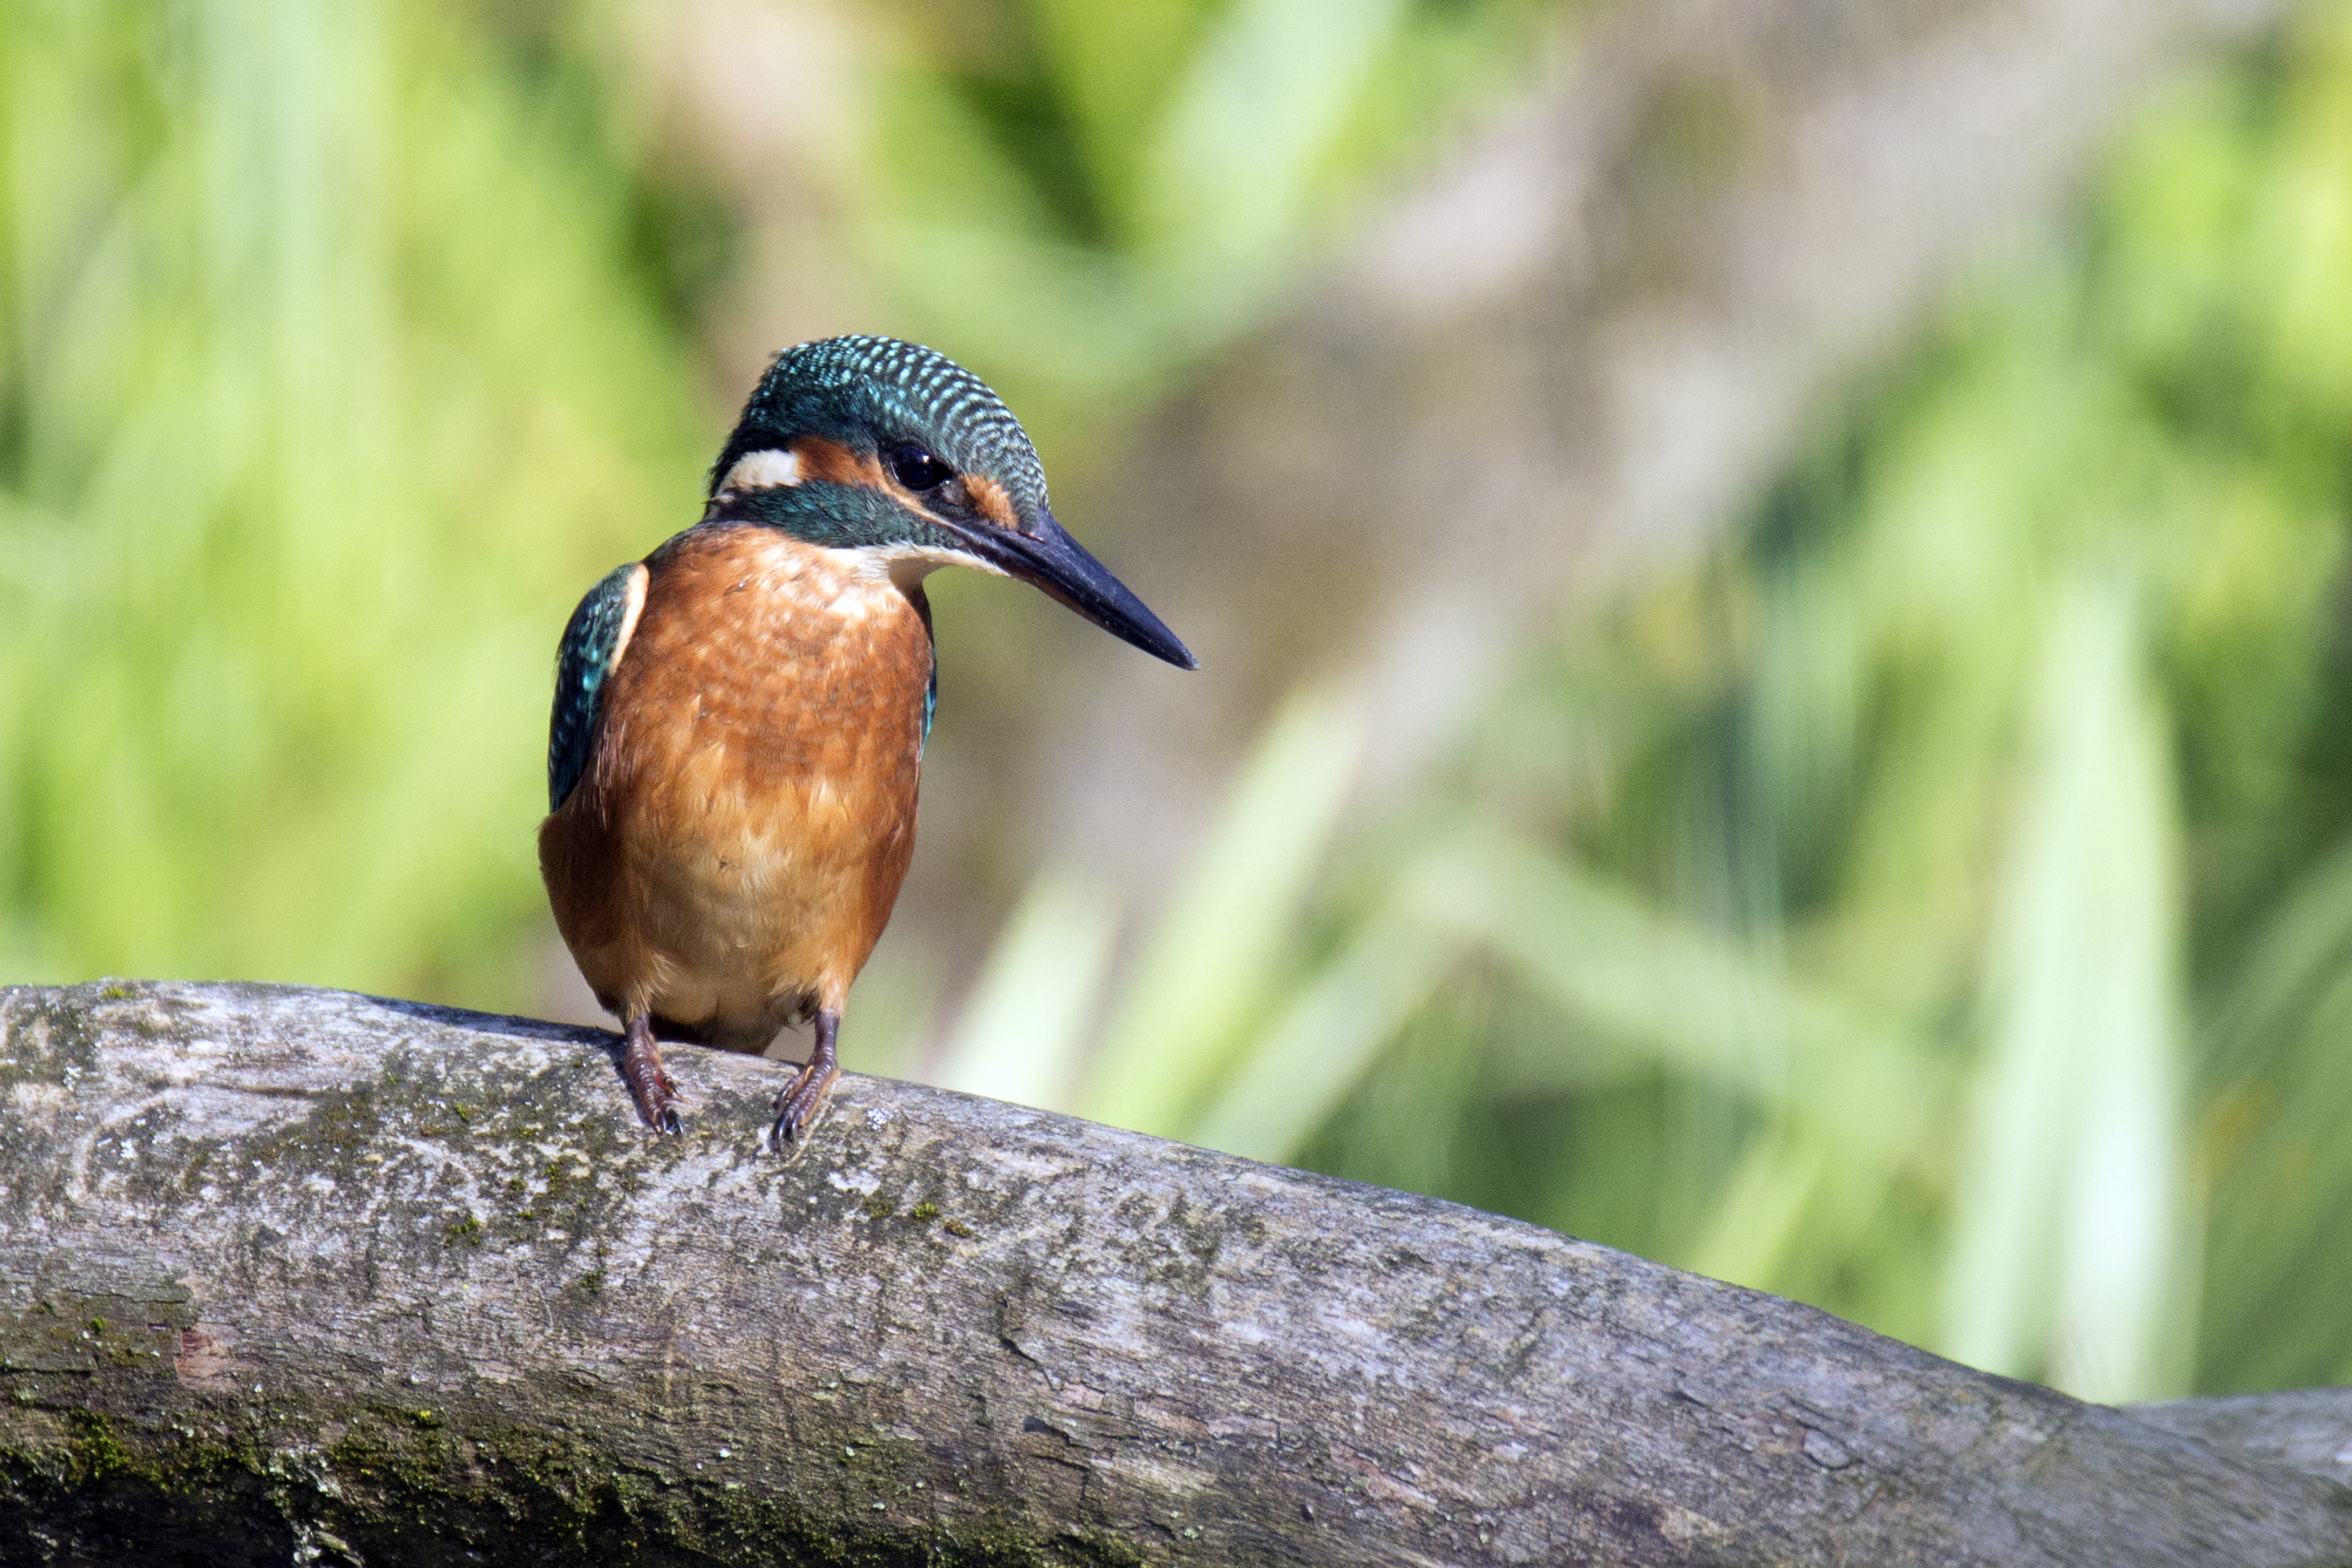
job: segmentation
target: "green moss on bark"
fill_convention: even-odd
[[[137,1426],[94,1409],[0,1409],[0,1561],[42,1561],[61,1536],[70,1542],[60,1561],[282,1564],[289,1560],[458,1563],[699,1564],[755,1562],[866,1568],[921,1564],[998,1568],[1077,1564],[1128,1568],[1145,1560],[1117,1541],[1068,1532],[1042,1537],[1020,1521],[995,1515],[960,1528],[892,1521],[887,1500],[869,1528],[854,1533],[830,1526],[787,1500],[721,1479],[617,1467],[593,1443],[559,1440],[510,1425],[418,1424],[411,1413],[386,1408],[355,1415],[332,1437],[291,1420],[261,1436],[207,1433],[189,1425]],[[188,1420],[217,1423],[218,1413],[189,1413]]]

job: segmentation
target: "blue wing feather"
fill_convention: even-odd
[[[571,616],[561,643],[551,725],[548,767],[551,812],[561,807],[589,766],[605,682],[622,656],[643,601],[646,568],[633,563],[614,572],[590,590]]]
[[[918,756],[919,763],[927,750],[936,711],[938,697],[938,671],[936,646],[929,605],[920,584],[916,584],[908,596],[919,615],[928,640],[931,643],[931,657],[923,703]]]

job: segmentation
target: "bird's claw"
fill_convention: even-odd
[[[673,1134],[683,1132],[677,1086],[662,1064],[649,1025],[642,1019],[631,1022],[620,1065],[625,1081],[642,1117],[657,1133]]]
[[[771,1146],[782,1150],[811,1124],[825,1096],[839,1075],[838,1068],[813,1063],[803,1067],[775,1100],[775,1118],[771,1131]]]
[[[667,1073],[657,1071],[642,1079],[627,1074],[634,1100],[646,1123],[659,1134],[682,1134],[683,1126],[677,1087]]]

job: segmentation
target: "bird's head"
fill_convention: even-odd
[[[1155,615],[1057,524],[1050,510],[1041,464],[1021,425],[985,384],[935,351],[902,341],[860,334],[806,342],[780,353],[757,387],[712,470],[706,521],[753,521],[779,528],[818,545],[863,553],[906,584],[940,565],[964,564],[1021,578],[1126,641],[1183,668],[1196,668],[1195,658]]]

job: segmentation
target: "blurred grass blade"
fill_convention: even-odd
[[[1149,237],[1146,248],[1174,274],[1190,277],[1214,291],[1202,301],[1221,311],[1246,305],[1266,280],[1273,264],[1294,249],[1309,206],[1305,200],[1318,168],[1404,13],[1402,0],[1235,0],[1200,50],[1164,123],[1143,199]]]
[[[1123,0],[1114,6],[1097,0],[1027,0],[1026,8],[1053,71],[1058,93],[1066,105],[1097,201],[1114,205],[1130,199],[1138,184],[1138,163],[1160,119],[1174,78],[1191,57],[1192,43],[1217,9],[1206,0]]]
[[[1462,831],[1426,853],[1341,957],[1316,975],[1264,1036],[1251,1043],[1230,1087],[1193,1134],[1200,1142],[1263,1159],[1286,1159],[1352,1089],[1385,1045],[1465,953],[1483,948],[1512,963],[1580,1022],[1613,1037],[1619,1046],[1672,1068],[1745,1092],[1806,1121],[1819,1139],[1887,1171],[1913,1159],[1943,1100],[1944,1076],[1920,1050],[1863,1026],[1715,935],[1656,913],[1532,847],[1485,828]],[[1543,1093],[1544,1062],[1516,1063],[1518,1092]],[[1559,1079],[1572,1086],[1588,1073],[1586,1063],[1557,1060]]]
[[[2339,1308],[2352,1284],[2352,1261],[2343,1247],[2343,1215],[2352,1208],[2352,1142],[2343,1131],[2352,1096],[2352,843],[2347,843],[2305,875],[2253,937],[2210,1022],[2212,1107],[2207,1114],[2203,1152],[2212,1183],[2200,1346],[2201,1384],[2232,1390],[2339,1383],[2352,1376],[2352,1327]]]
[[[1050,1110],[1066,1109],[1086,1030],[1101,988],[1117,931],[1117,912],[1107,893],[1069,872],[1049,870],[1037,876],[999,937],[942,1056],[927,1080],[941,1087]]]
[[[2172,1352],[2163,1337],[2179,1238],[2177,836],[2162,724],[2141,681],[2136,618],[2127,585],[2105,579],[2074,584],[2059,597],[2042,658],[2029,770],[1990,943],[1990,1049],[1979,1073],[1948,1280],[1946,1348],[1961,1360],[2013,1375],[2042,1375],[2083,1396],[2106,1402],[2161,1395]]]
[[[2327,988],[2352,968],[2352,841],[2347,841],[2306,872],[2246,947],[2243,961],[2217,1007],[2210,1027],[2215,1038],[2209,1068],[2221,1088],[2275,1066]]]
[[[1259,745],[1173,903],[1142,952],[1108,1025],[1078,1107],[1089,1118],[1168,1136],[1184,1131],[1240,1037],[1266,1002],[1309,883],[1335,829],[1363,750],[1363,724],[1353,704],[1328,694],[1300,692],[1284,708]]]
[[[1711,931],[1650,909],[1570,864],[1496,833],[1479,831],[1454,841],[1440,874],[1422,883],[1428,913],[1513,963],[1553,1004],[1627,1050],[1669,1069],[1749,1094],[1806,1121],[1833,1146],[1886,1170],[1918,1160],[1945,1098],[1946,1076],[1932,1058],[1897,1035],[1866,1026],[1841,1006]],[[1537,1091],[1546,1065],[1539,1058],[1515,1063],[1523,1090]],[[1556,1063],[1562,1085],[1574,1084],[1582,1069],[1574,1062]]]
[[[1379,1053],[1429,996],[1454,962],[1459,952],[1401,909],[1360,926],[1351,945],[1297,994],[1249,1048],[1205,1116],[1186,1134],[1192,1142],[1276,1163],[1288,1161],[1355,1087]]]
[[[1768,1128],[1754,1134],[1707,1226],[1682,1263],[1694,1272],[1755,1289],[1771,1289],[1811,1202],[1832,1164],[1832,1151],[1820,1141]]]

